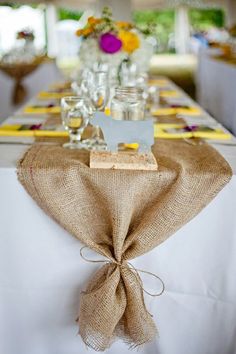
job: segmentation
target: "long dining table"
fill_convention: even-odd
[[[17,140],[10,143],[0,138],[0,300],[0,354],[86,354],[88,350],[78,335],[78,327],[75,320],[78,309],[79,297],[88,279],[99,266],[95,263],[87,263],[80,256],[81,243],[70,235],[40,209],[27,193],[17,179],[16,169],[17,163],[31,143]],[[233,177],[228,184],[207,207],[160,246],[131,262],[134,266],[159,275],[165,284],[165,293],[156,299],[145,294],[145,301],[157,324],[159,335],[154,341],[138,349],[140,354],[236,354],[236,275],[236,140],[233,136],[230,141],[215,141],[209,142],[229,163],[233,171]],[[129,354],[129,348],[120,341],[114,343],[106,353],[111,354]],[[218,124],[202,109],[201,117],[184,117],[189,122],[195,121]],[[153,279],[143,277],[145,288],[154,293],[157,285]],[[200,107],[169,80],[169,86],[181,92],[182,101]],[[23,116],[23,111],[19,111],[15,116],[9,118],[7,122],[30,119]]]
[[[216,50],[212,50],[208,51],[200,51],[199,58],[199,62],[197,74],[197,83],[198,99],[203,108],[215,117],[215,118],[235,135],[236,133],[236,102],[235,98],[236,88],[236,62],[221,58]]]

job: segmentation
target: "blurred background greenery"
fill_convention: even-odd
[[[75,20],[79,20],[83,13],[83,12],[76,11],[66,8],[59,8],[58,11],[58,20],[60,21],[70,19]]]
[[[148,11],[135,11],[133,15],[134,21],[139,28],[145,31],[148,31],[150,27],[153,35],[155,36],[158,42],[158,52],[163,53],[168,53],[175,52],[174,45],[174,28],[175,10],[150,10]],[[191,32],[193,33],[201,31],[205,31],[213,27],[217,27],[220,28],[224,27],[225,21],[225,16],[223,10],[219,9],[189,9],[189,19],[191,27]]]

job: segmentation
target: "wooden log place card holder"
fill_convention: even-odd
[[[104,138],[107,144],[107,151],[90,151],[90,168],[105,169],[115,169],[138,170],[157,170],[158,166],[155,157],[151,151],[151,147],[154,143],[154,127],[152,119],[131,121],[125,120],[115,120],[101,112],[95,112],[93,120],[93,124],[100,127],[103,132]],[[118,151],[118,144],[122,143],[131,144],[135,142],[139,144],[139,149],[134,151]]]

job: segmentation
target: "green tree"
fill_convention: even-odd
[[[192,26],[192,28],[196,31],[202,31],[207,30],[212,27],[216,27],[221,28],[224,26],[225,22],[225,14],[223,10],[219,9],[190,9],[189,14],[190,22]]]
[[[157,38],[158,44],[158,52],[169,52],[170,50],[168,45],[171,38],[173,38],[174,32],[175,10],[170,9],[168,10],[155,10],[135,11],[133,14],[133,19],[138,28],[140,28],[144,33],[148,34],[151,32],[153,36]],[[223,27],[225,22],[225,12],[221,9],[197,9],[193,8],[189,10],[189,17],[191,26],[193,31],[203,31],[207,30],[212,27]]]
[[[60,21],[63,20],[71,19],[74,20],[79,20],[81,17],[83,13],[79,11],[75,11],[70,9],[64,8],[59,8],[58,11],[58,18]]]
[[[153,36],[157,38],[158,44],[158,51],[164,52],[168,51],[168,43],[170,36],[174,31],[174,17],[175,15],[174,10],[149,10],[145,11],[135,11],[133,14],[133,19],[135,23],[142,31],[147,32],[151,32]]]

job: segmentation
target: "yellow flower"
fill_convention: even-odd
[[[119,36],[122,42],[122,49],[128,53],[130,54],[140,47],[140,42],[139,38],[134,32],[126,31],[120,31]]]

